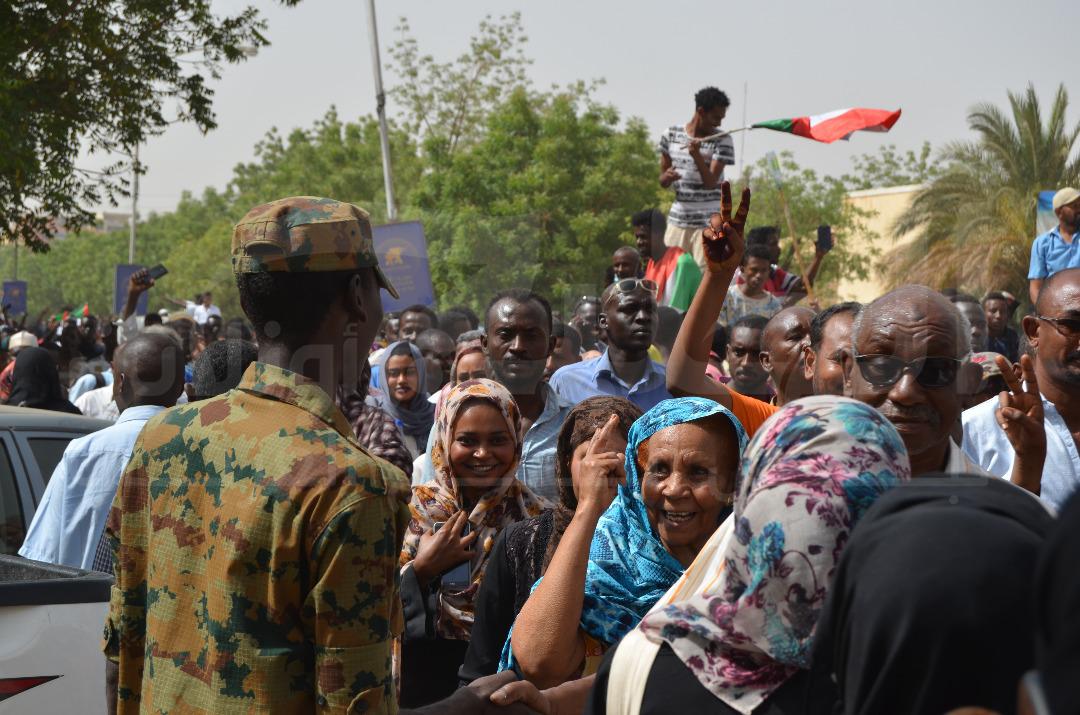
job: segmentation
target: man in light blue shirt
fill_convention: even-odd
[[[1047,451],[1041,484],[1040,498],[1059,510],[1080,485],[1080,456],[1075,435],[1080,434],[1080,269],[1074,268],[1055,273],[1044,284],[1035,306],[1035,315],[1025,317],[1022,326],[1032,349],[1035,374],[1043,404]],[[998,476],[1009,478],[1016,455],[1011,444],[999,424],[997,399],[993,399],[963,412],[964,452],[984,469]]]
[[[1036,238],[1032,246],[1029,273],[1029,293],[1032,304],[1036,304],[1043,281],[1061,270],[1080,267],[1080,244],[1075,240],[1080,229],[1080,191],[1074,188],[1064,188],[1055,193],[1052,204],[1054,211],[1059,220],[1059,225]]]
[[[163,333],[144,331],[119,347],[114,356],[113,395],[121,413],[116,424],[70,442],[50,479],[19,554],[26,558],[90,570],[121,475],[130,458],[137,436],[148,419],[176,403],[184,387],[184,358],[179,339]]]
[[[607,288],[601,296],[600,326],[607,331],[608,349],[598,358],[565,366],[556,371],[550,380],[550,385],[561,396],[574,404],[596,395],[606,395],[626,398],[645,411],[671,396],[666,387],[666,372],[664,366],[651,360],[647,352],[655,339],[658,323],[655,282],[631,278],[618,281]]]
[[[91,390],[98,389],[105,386],[112,386],[113,380],[111,368],[100,373],[94,372],[83,375],[76,380],[68,391],[68,400],[74,404],[77,399]]]

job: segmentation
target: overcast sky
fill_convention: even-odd
[[[666,126],[690,119],[694,91],[710,83],[726,91],[732,100],[727,126],[740,126],[744,110],[749,121],[814,114],[851,106],[903,109],[903,116],[889,135],[857,134],[850,142],[827,145],[764,130],[747,134],[744,159],[750,164],[769,150],[793,150],[796,160],[821,172],[838,174],[850,169],[850,157],[892,142],[905,149],[970,137],[964,117],[972,104],[985,100],[1005,106],[1007,90],[1019,91],[1032,81],[1047,106],[1057,85],[1063,81],[1072,98],[1071,123],[1080,118],[1080,79],[1075,58],[1080,6],[1078,0],[955,0],[772,2],[623,1],[619,2],[490,0],[378,0],[377,11],[386,83],[395,81],[385,66],[398,17],[406,16],[422,51],[443,60],[458,56],[484,15],[520,11],[529,40],[525,53],[534,60],[530,73],[537,87],[603,78],[597,99],[615,105],[623,116],[641,116],[656,136]],[[345,120],[375,111],[365,0],[304,0],[294,9],[260,1],[272,45],[243,65],[226,67],[214,101],[219,127],[206,136],[189,126],[175,126],[143,147],[140,156],[149,168],[141,183],[140,212],[171,210],[184,189],[200,193],[205,186],[225,187],[236,163],[252,160],[254,144],[271,128],[309,127],[333,104]],[[233,11],[247,3],[223,0],[216,7]]]

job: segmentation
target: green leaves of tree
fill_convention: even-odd
[[[1064,85],[1060,85],[1047,114],[1032,85],[1022,93],[1008,92],[1009,106],[1004,110],[993,104],[977,104],[968,115],[969,128],[977,135],[974,141],[955,142],[945,147],[940,158],[948,166],[917,195],[911,207],[898,221],[894,230],[899,237],[917,231],[920,236],[913,248],[897,250],[894,277],[901,282],[915,278],[935,286],[960,285],[974,292],[1004,288],[1018,295],[1027,295],[1027,270],[1035,229],[1037,192],[1080,184],[1080,155],[1075,152],[1080,134],[1080,122],[1071,128],[1066,125],[1068,98]]]
[[[78,228],[94,220],[87,207],[114,200],[126,192],[130,162],[118,159],[95,171],[79,165],[80,150],[95,155],[127,152],[174,121],[193,121],[204,133],[215,126],[207,77],[217,78],[223,64],[239,62],[246,57],[245,48],[265,46],[264,25],[253,6],[229,15],[214,14],[209,0],[16,0],[0,8],[0,147],[0,229],[4,238],[15,238],[35,250],[44,250],[55,229],[51,219],[63,215],[69,228]]]

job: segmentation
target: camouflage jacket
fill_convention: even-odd
[[[169,409],[150,420],[140,435],[122,479],[105,528],[113,547],[115,580],[102,648],[119,667],[118,713],[170,713],[327,712],[396,713],[391,673],[391,642],[402,631],[397,561],[408,520],[409,484],[398,469],[364,451],[343,416],[323,389],[295,373],[257,361],[249,367],[237,389],[216,398]]]

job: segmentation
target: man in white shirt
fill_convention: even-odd
[[[184,357],[179,341],[166,334],[143,332],[119,347],[114,357],[115,377],[112,388],[115,402],[122,411],[116,424],[70,442],[49,481],[19,554],[26,558],[85,569],[91,568],[120,477],[131,456],[135,441],[147,420],[174,404],[184,388]]]
[[[219,317],[223,317],[220,308],[212,303],[212,293],[208,291],[202,294],[201,298],[202,302],[195,307],[193,314],[194,319],[199,326],[204,325],[210,317],[215,315]]]
[[[120,413],[113,396],[113,386],[112,384],[88,391],[77,398],[73,403],[84,416],[113,421],[117,420]]]
[[[1030,405],[1020,405],[1020,409],[1036,416],[1041,410],[1046,442],[1046,458],[1041,480],[1040,497],[1051,506],[1060,509],[1080,484],[1080,456],[1076,439],[1080,432],[1080,269],[1067,269],[1047,278],[1041,287],[1035,307],[1035,315],[1024,317],[1022,325],[1033,353],[1031,360],[1034,370],[1028,369],[1028,393],[1040,395],[1041,406],[1033,398]],[[963,415],[965,453],[989,472],[1002,477],[1011,473],[1016,455],[1010,439],[1002,425],[1010,426],[1010,416],[1019,417],[1013,413],[1002,414],[998,400],[991,400],[966,411]],[[1021,392],[1018,384],[1012,394]]]

